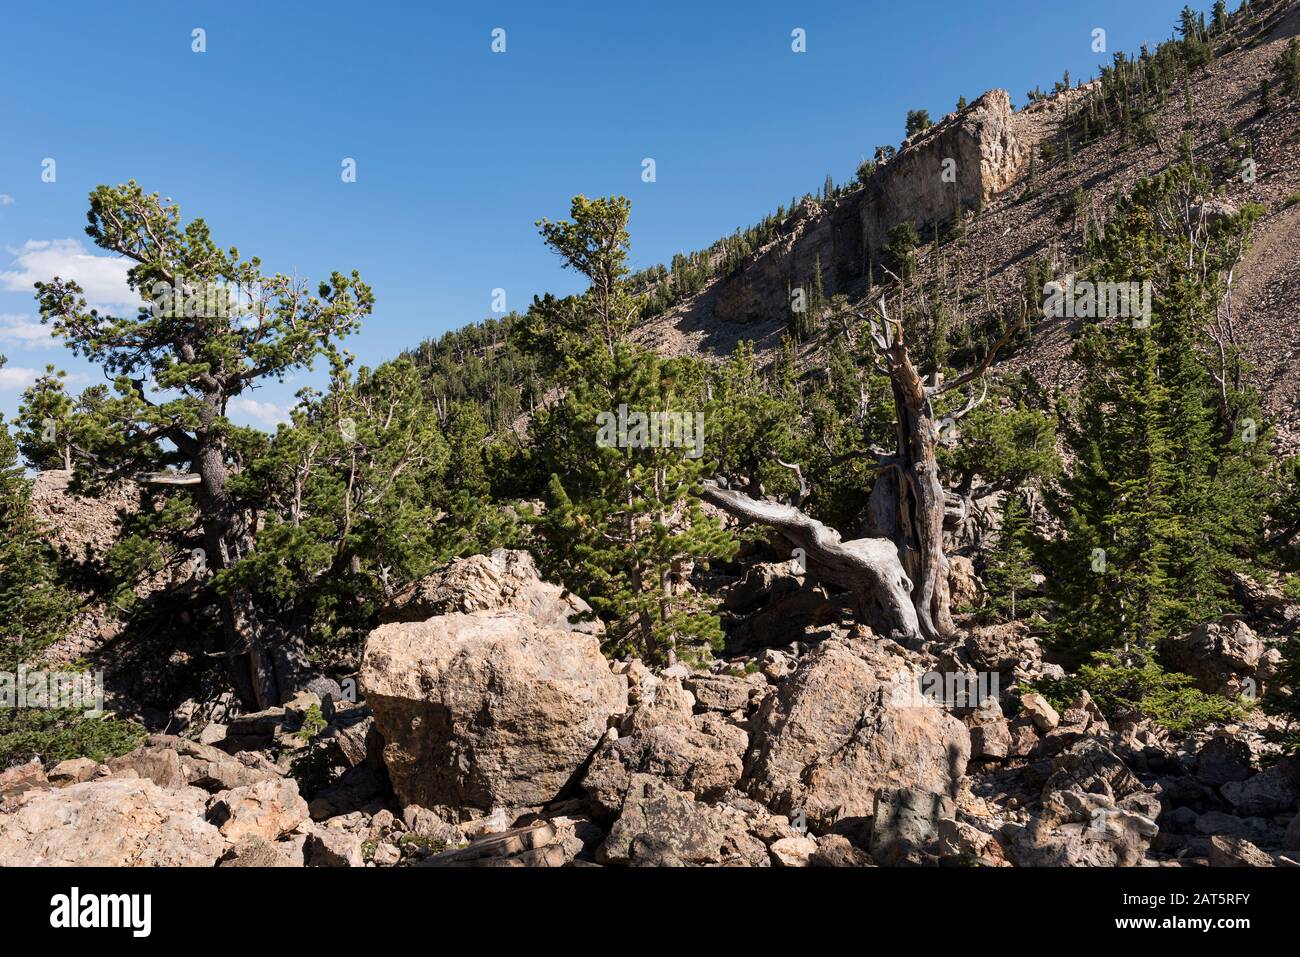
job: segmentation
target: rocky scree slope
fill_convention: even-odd
[[[414,591],[422,596],[473,596],[418,620],[407,598],[370,637],[361,667],[359,702],[306,692],[284,707],[191,726],[188,737],[153,735],[136,751],[101,765],[84,758],[45,768],[38,761],[0,773],[0,864],[263,866],[870,866],[957,864],[985,866],[1292,866],[1300,861],[1300,762],[1275,758],[1263,737],[1268,720],[1253,714],[1235,725],[1176,735],[1137,715],[1108,720],[1086,693],[1059,712],[1038,695],[1006,693],[1060,672],[1020,624],[967,629],[952,643],[906,648],[856,625],[836,601],[783,563],[756,563],[721,585],[720,596],[738,616],[785,615],[784,642],[695,671],[604,659],[595,637],[566,623],[587,605],[537,577],[527,553],[500,551],[449,563]],[[1245,619],[1208,624],[1174,640],[1170,653],[1198,661],[1197,682],[1207,690],[1273,681],[1278,655]],[[940,700],[920,692],[925,675],[997,673],[1001,694],[977,700]],[[1300,607],[1257,591],[1251,619],[1295,628]],[[788,613],[820,602],[827,606],[812,616]]]

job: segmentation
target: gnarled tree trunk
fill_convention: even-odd
[[[973,399],[957,413],[939,419],[934,412],[933,398],[981,378],[1018,326],[1017,322],[992,347],[982,362],[974,369],[945,384],[937,375],[933,384],[924,383],[910,359],[900,320],[889,319],[883,297],[879,304],[880,322],[872,321],[872,337],[880,357],[879,370],[890,378],[896,417],[896,451],[891,454],[877,452],[879,475],[867,503],[866,525],[871,537],[844,542],[838,533],[794,507],[755,500],[739,492],[706,482],[702,497],[740,519],[769,525],[805,552],[812,572],[855,593],[863,620],[876,631],[897,638],[921,637],[930,640],[946,639],[956,631],[951,615],[948,581],[948,561],[943,550],[943,524],[947,502],[939,476],[936,454],[942,431],[984,401]]]
[[[743,521],[763,524],[771,527],[794,546],[803,549],[809,571],[818,577],[847,589],[855,595],[861,619],[879,633],[902,641],[918,634],[918,623],[911,597],[912,583],[902,565],[897,548],[888,539],[872,538],[843,541],[837,531],[812,518],[793,506],[757,500],[738,490],[724,488],[713,482],[705,482],[701,497]]]

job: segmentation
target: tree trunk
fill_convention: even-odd
[[[935,418],[929,393],[913,366],[899,327],[896,335],[882,351],[891,382],[896,418],[896,451],[893,465],[879,474],[868,503],[868,531],[894,541],[906,571],[913,582],[912,599],[921,633],[926,639],[935,640],[950,636],[956,629],[951,617],[948,584],[948,563],[943,550],[944,490],[939,479],[936,452],[940,423]]]
[[[963,417],[984,399],[974,400],[945,420],[935,418],[932,399],[980,378],[1023,321],[1023,316],[994,344],[977,367],[945,384],[925,385],[913,365],[904,340],[902,323],[888,318],[883,298],[879,304],[883,328],[873,321],[872,336],[891,384],[896,416],[896,452],[879,458],[880,473],[867,502],[866,527],[871,537],[844,542],[838,533],[792,506],[760,501],[712,482],[705,482],[702,497],[738,518],[771,526],[794,545],[803,548],[812,572],[855,593],[862,619],[876,631],[901,640],[919,636],[928,640],[948,639],[957,631],[951,616],[947,559],[943,549],[943,527],[947,502],[939,476],[936,451],[942,426]],[[806,490],[800,472],[801,500]]]
[[[282,651],[273,657],[272,648],[275,644],[255,609],[250,595],[243,588],[233,587],[225,594],[218,594],[217,601],[225,636],[227,660],[230,678],[242,702],[247,706],[263,709],[279,704],[296,684],[293,668],[295,656]],[[229,568],[253,551],[253,533],[231,502],[226,487],[228,477],[223,444],[213,439],[200,447],[193,463],[194,470],[200,477],[196,500],[203,520],[204,547],[209,567],[213,572]]]
[[[713,482],[704,482],[702,497],[742,521],[761,523],[774,529],[794,546],[803,549],[811,574],[847,589],[855,596],[860,618],[878,633],[903,642],[919,634],[918,618],[911,599],[912,583],[903,567],[898,550],[891,541],[881,538],[867,538],[843,542],[839,533],[792,506],[756,500],[737,490],[723,488]]]

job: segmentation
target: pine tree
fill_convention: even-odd
[[[0,671],[14,671],[18,665],[31,661],[42,649],[62,635],[71,617],[73,606],[72,598],[59,583],[57,558],[45,542],[31,509],[30,486],[18,461],[17,447],[10,435],[7,423],[0,416]],[[0,368],[6,360],[0,355]]]
[[[40,470],[72,468],[71,421],[74,403],[64,390],[65,372],[57,371],[53,365],[47,365],[45,372],[24,392],[17,419],[22,426],[17,436],[18,449],[29,464]]]
[[[910,137],[917,133],[924,131],[933,125],[927,110],[923,109],[909,110],[906,119],[906,136]]]
[[[1230,221],[1195,236],[1204,256],[1187,254],[1198,224],[1185,212],[1211,187],[1206,172],[1186,162],[1140,184],[1090,246],[1086,277],[1102,282],[1153,283],[1150,316],[1104,316],[1086,324],[1073,351],[1085,374],[1077,400],[1066,404],[1062,432],[1075,466],[1048,495],[1048,505],[1065,527],[1065,536],[1042,545],[1051,596],[1059,608],[1060,645],[1079,655],[1121,648],[1151,649],[1159,638],[1230,608],[1224,580],[1259,550],[1261,510],[1266,500],[1264,442],[1244,442],[1237,432],[1240,418],[1263,419],[1252,393],[1233,385],[1235,356],[1221,368],[1210,367],[1206,319],[1223,292],[1222,275],[1241,252],[1258,209],[1248,207]]]
[[[915,226],[910,222],[905,221],[892,227],[887,234],[887,241],[882,248],[885,264],[905,283],[911,278],[916,266],[915,249],[920,239]]]
[[[1019,486],[1007,491],[1002,505],[1001,524],[996,545],[991,550],[984,574],[988,595],[987,611],[1003,621],[1015,621],[1036,609],[1040,601],[1025,596],[1034,586],[1035,567],[1031,546],[1034,530],[1028,511],[1023,490]]]
[[[592,201],[576,197],[571,221],[540,223],[545,241],[593,283],[585,294],[564,301],[538,302],[534,321],[551,331],[563,362],[559,380],[567,390],[560,404],[537,415],[530,437],[536,456],[550,473],[545,514],[536,520],[541,566],[588,600],[607,626],[606,647],[613,654],[634,654],[659,663],[706,656],[721,644],[722,632],[713,599],[688,587],[685,578],[690,564],[733,555],[737,543],[715,518],[703,514],[697,494],[703,478],[712,474],[711,456],[705,456],[704,369],[693,360],[665,359],[629,343],[621,316],[634,314],[633,298],[626,288],[629,202],[622,198]],[[651,417],[662,424],[657,436],[649,427]]]

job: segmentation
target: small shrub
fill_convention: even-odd
[[[313,703],[305,713],[302,726],[296,733],[301,740],[308,742],[312,740],[326,728],[328,724],[319,705]]]
[[[87,757],[99,762],[127,753],[139,745],[146,735],[144,727],[129,721],[89,717],[79,710],[33,708],[11,709],[0,709],[0,770],[28,762],[38,755],[47,766],[69,759]]]
[[[1242,704],[1217,695],[1207,694],[1193,687],[1190,676],[1166,671],[1153,661],[1138,667],[1118,665],[1104,661],[1081,666],[1076,673],[1061,679],[1047,679],[1037,683],[1030,690],[1039,692],[1058,710],[1069,707],[1082,691],[1087,691],[1108,719],[1130,712],[1140,712],[1171,731],[1186,732],[1207,724],[1230,721],[1241,717],[1245,710]]]

